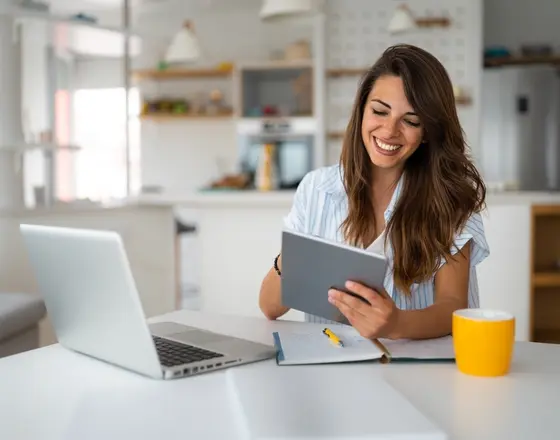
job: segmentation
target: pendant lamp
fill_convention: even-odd
[[[405,5],[401,5],[397,7],[393,16],[389,23],[388,28],[389,32],[393,33],[397,33],[406,32],[412,30],[416,28],[416,21],[409,8]]]
[[[165,61],[171,64],[176,63],[187,63],[195,60],[200,57],[200,49],[199,42],[194,30],[194,26],[191,21],[186,20],[183,25],[183,26],[174,37],[165,55]]]
[[[388,25],[388,31],[394,34],[407,32],[422,28],[431,28],[438,27],[440,28],[449,27],[451,20],[447,17],[443,16],[437,17],[425,17],[419,18],[415,17],[406,5],[401,5],[396,8],[393,16]]]
[[[260,13],[260,18],[263,20],[271,20],[285,18],[292,16],[308,15],[316,11],[316,5],[314,0],[263,0],[262,7]]]

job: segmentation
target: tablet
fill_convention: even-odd
[[[347,291],[344,286],[346,281],[351,280],[365,285],[375,290],[382,290],[387,266],[387,261],[385,257],[362,249],[331,241],[325,239],[288,230],[283,230],[282,235],[282,271],[281,294],[283,306],[334,321],[348,324],[347,320],[337,308],[328,302],[328,292],[331,287],[358,296]]]

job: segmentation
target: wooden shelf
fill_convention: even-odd
[[[560,329],[556,329],[552,328],[552,329],[543,328],[541,329],[535,329],[534,334],[534,342],[560,344]]]
[[[451,20],[447,17],[423,17],[415,19],[416,26],[419,28],[448,28],[451,24]]]
[[[133,77],[138,80],[148,79],[157,80],[186,79],[193,78],[225,78],[231,76],[233,70],[224,68],[211,68],[189,69],[170,69],[160,70],[156,69],[148,70],[141,70],[133,72]]]
[[[560,287],[560,271],[556,272],[537,272],[533,274],[533,287],[548,288]]]
[[[532,267],[530,293],[530,332],[532,341],[560,343],[560,269],[557,269],[560,258],[560,206],[554,205],[533,205],[531,213],[531,258],[530,267]]]
[[[533,216],[537,217],[538,216],[560,216],[560,205],[533,205],[532,208]]]
[[[201,120],[224,119],[233,118],[233,112],[228,112],[213,114],[200,114],[178,113],[153,113],[147,113],[140,115],[140,119],[145,120],[161,121],[174,120]]]
[[[330,78],[336,78],[348,76],[361,76],[367,72],[369,68],[337,68],[335,69],[327,69],[326,76]],[[461,96],[456,98],[457,105],[470,105],[472,102],[472,98],[467,96]]]
[[[495,67],[517,65],[524,65],[545,64],[560,65],[560,55],[552,55],[548,56],[518,56],[498,57],[494,58],[490,57],[484,59],[484,67]]]
[[[459,105],[463,106],[464,105],[470,105],[472,102],[472,98],[468,96],[460,96],[455,98],[456,104]]]
[[[339,132],[328,132],[327,134],[327,138],[332,140],[337,139],[342,139],[344,136],[345,132],[341,131]]]
[[[271,61],[259,63],[246,63],[239,66],[239,70],[252,71],[258,71],[281,70],[290,70],[309,69],[313,68],[313,64],[312,60],[280,60],[276,61]]]
[[[328,69],[327,72],[327,77],[333,77],[354,76],[360,76],[366,73],[369,70],[366,68],[338,68],[334,69]]]

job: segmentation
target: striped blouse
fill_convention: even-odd
[[[284,220],[285,228],[339,242],[345,242],[340,226],[347,214],[348,202],[342,179],[340,165],[334,165],[317,169],[310,172],[305,176],[296,191],[292,208]],[[463,230],[455,236],[455,246],[450,250],[453,256],[471,239],[470,276],[468,294],[468,307],[479,307],[479,295],[476,271],[476,266],[489,255],[489,249],[485,236],[482,218],[480,214],[474,214],[467,222]],[[426,308],[434,303],[434,282],[435,274],[428,280],[419,284],[412,284],[411,295],[406,295],[395,287],[392,274],[393,257],[390,244],[384,251],[388,262],[388,267],[383,286],[395,302],[398,308],[409,310]],[[391,200],[384,214],[385,222],[389,221],[401,193],[403,178],[402,176],[395,189]],[[331,322],[312,315],[306,314],[306,320],[313,322]]]

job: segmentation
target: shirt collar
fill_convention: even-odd
[[[338,199],[342,199],[346,197],[346,192],[344,187],[343,178],[343,172],[341,166],[337,166],[335,170],[331,176],[330,172],[328,176],[316,186],[317,190],[328,194],[332,197]]]
[[[341,166],[337,167],[335,175],[321,182],[317,186],[317,190],[327,193],[333,198],[339,200],[346,199],[347,195],[344,187],[343,178],[343,171]],[[394,211],[401,194],[405,174],[403,173],[398,181],[388,206],[384,213],[385,222],[388,222]]]

